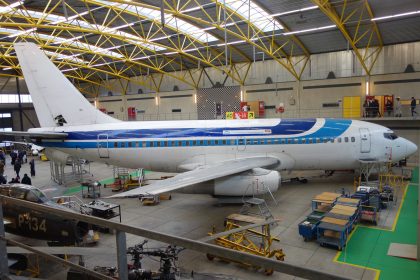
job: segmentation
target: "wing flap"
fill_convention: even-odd
[[[280,161],[276,158],[272,157],[253,157],[251,158],[247,158],[225,161],[215,164],[207,166],[201,166],[194,170],[185,172],[168,179],[156,182],[144,187],[137,188],[129,191],[114,195],[109,197],[110,198],[132,197],[149,194],[150,195],[155,195],[171,191],[199,183],[204,182],[222,177],[239,173],[255,168],[262,167],[266,167],[278,165]]]

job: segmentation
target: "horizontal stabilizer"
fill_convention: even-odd
[[[245,158],[220,162],[216,164],[207,166],[203,166],[193,170],[182,173],[170,178],[153,183],[149,185],[111,196],[108,198],[113,198],[132,197],[144,195],[155,195],[171,191],[215,179],[247,171],[254,168],[274,166],[279,164],[279,159],[271,157],[253,157],[251,158]]]
[[[1,130],[0,135],[0,136],[4,135],[5,136],[25,137],[31,138],[50,139],[62,139],[67,137],[68,135],[67,133],[57,132],[30,132],[14,131],[10,131],[6,132]]]

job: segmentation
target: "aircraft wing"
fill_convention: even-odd
[[[266,167],[278,165],[281,161],[279,159],[272,157],[253,157],[249,158],[245,158],[233,160],[223,161],[215,164],[199,167],[193,170],[182,173],[170,178],[153,183],[149,185],[111,196],[108,198],[132,197],[149,194],[154,195],[171,191],[199,183],[204,182],[222,177],[239,173],[255,168],[262,167]]]
[[[32,132],[12,131],[0,131],[0,135],[11,136],[25,137],[32,138],[51,139],[59,139],[67,137],[68,133],[58,132]]]

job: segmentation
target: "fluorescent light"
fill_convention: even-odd
[[[378,17],[370,19],[373,21],[376,21],[388,19],[399,17],[408,16],[418,14],[420,14],[420,10],[415,11],[408,12],[397,14],[386,16]]]
[[[155,98],[155,103],[157,107],[159,104],[159,98],[157,95]]]
[[[335,25],[329,25],[327,26],[319,27],[315,28],[307,29],[297,31],[287,32],[282,34],[286,36],[289,35],[304,33],[316,31],[328,29],[334,28],[337,26]]]
[[[286,15],[293,14],[305,11],[316,9],[319,7],[317,6],[310,6],[305,8],[293,10],[285,12],[278,13],[270,15],[271,17],[282,16]]]
[[[369,81],[366,81],[366,96],[369,96]]]
[[[197,94],[194,94],[194,103],[197,104]]]
[[[240,94],[240,101],[243,102],[243,92],[241,89]]]
[[[1,70],[5,71],[10,70],[13,68],[9,67],[6,67]]]

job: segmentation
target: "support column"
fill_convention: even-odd
[[[19,79],[20,78],[16,77],[16,88],[18,96],[18,106],[19,110],[20,124],[20,131],[22,131],[24,130],[23,123],[23,115],[21,99],[20,90]]]
[[[7,248],[6,241],[2,240],[0,240],[0,279],[3,279],[3,276],[9,274],[8,265]],[[0,201],[0,236],[5,237],[4,222],[3,212],[2,208],[2,204]]]
[[[117,261],[118,267],[119,279],[128,279],[127,255],[126,250],[127,250],[126,245],[126,236],[125,232],[117,231],[116,234],[117,255]]]

